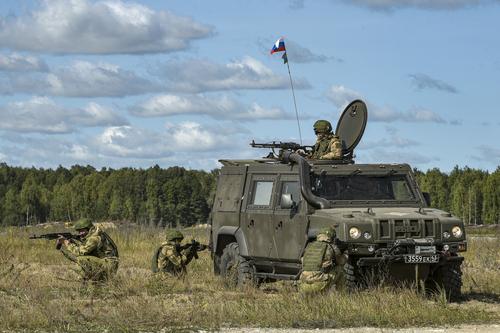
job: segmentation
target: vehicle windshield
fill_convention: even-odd
[[[322,197],[328,200],[360,200],[364,201],[371,200],[388,200],[403,201],[414,200],[415,196],[405,175],[376,176],[370,175],[361,175],[318,175],[314,176],[312,190],[315,195]]]

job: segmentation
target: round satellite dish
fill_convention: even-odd
[[[344,154],[351,153],[362,138],[367,122],[367,105],[361,100],[353,100],[345,109],[339,119],[336,129],[335,134],[341,138]]]

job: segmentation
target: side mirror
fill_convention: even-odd
[[[294,207],[295,207],[296,203],[293,201],[292,196],[290,193],[284,193],[286,194],[282,194],[281,198],[280,207],[282,209],[290,209]]]
[[[422,193],[427,206],[430,207],[431,205],[431,197],[429,193],[428,192],[424,192]]]

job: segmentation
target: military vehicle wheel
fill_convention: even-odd
[[[229,244],[224,249],[220,261],[220,271],[221,275],[225,280],[226,284],[231,287],[236,287],[253,286],[255,283],[253,268],[248,260],[244,258],[240,255],[238,244],[234,242]]]
[[[448,264],[440,267],[436,270],[433,274],[426,282],[426,289],[432,293],[437,293],[441,291],[445,292],[446,298],[449,302],[455,302],[459,301],[461,297],[462,275],[460,265],[454,264]]]

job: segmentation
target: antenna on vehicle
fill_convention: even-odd
[[[302,146],[302,139],[301,130],[298,112],[296,100],[294,90],[293,82],[290,69],[288,58],[285,45],[284,38],[285,37],[281,37],[281,38],[277,40],[273,46],[273,47],[270,52],[272,54],[276,52],[284,52],[282,56],[282,58],[287,67],[290,80],[291,87],[294,104],[295,111],[298,128],[299,134],[300,143]]]

